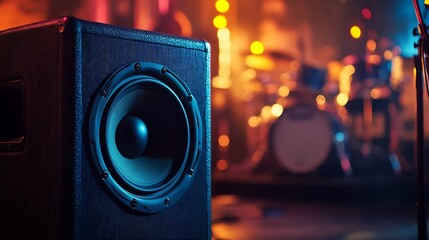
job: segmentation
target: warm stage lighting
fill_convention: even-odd
[[[218,0],[217,2],[216,0],[215,6],[217,11],[221,13],[225,13],[228,12],[230,5],[229,7],[229,2],[225,0]]]
[[[290,93],[290,89],[286,86],[281,86],[278,90],[278,95],[282,97],[287,97]]]
[[[230,141],[230,139],[228,135],[224,134],[222,135],[220,135],[218,139],[218,142],[219,146],[223,147],[227,147],[229,145]]]
[[[339,106],[345,106],[347,104],[348,100],[349,100],[348,95],[347,95],[344,93],[340,93],[339,95],[338,93],[336,100]]]
[[[275,68],[275,64],[273,60],[269,58],[265,57],[261,55],[248,55],[247,57],[246,55],[245,61],[246,65],[251,68],[261,70],[270,71],[274,69]]]
[[[222,15],[220,15],[216,16],[213,20],[213,25],[217,28],[225,28],[227,25],[227,21],[226,17]]]
[[[217,36],[219,40],[228,41],[230,38],[230,30],[227,28],[219,28],[217,32]]]
[[[375,50],[377,45],[375,41],[376,40],[370,39],[367,42],[366,46],[367,50],[371,53],[374,53]]]
[[[326,103],[326,99],[325,96],[321,95],[318,95],[316,98],[316,103],[320,106],[325,104]]]
[[[377,99],[380,98],[381,94],[380,90],[375,88],[376,89],[372,89],[370,92],[370,94],[373,99]]]
[[[231,82],[229,78],[217,76],[212,79],[212,86],[215,88],[222,89],[226,89],[230,88],[231,84]]]
[[[256,71],[253,69],[250,68],[248,69],[243,72],[242,73],[241,75],[243,80],[247,81],[255,78],[256,76]]]
[[[259,41],[256,41],[252,42],[250,46],[250,50],[252,54],[259,55],[263,53],[264,51],[264,45]]]
[[[271,114],[271,106],[268,105],[264,106],[261,110],[260,116],[261,116],[262,121],[266,122],[270,119],[272,115]]]
[[[384,58],[387,60],[392,60],[393,59],[393,55],[392,51],[388,50],[386,50],[383,54]]]
[[[354,26],[350,28],[350,33],[352,37],[356,39],[360,38],[361,34],[361,30],[358,26]]]
[[[280,117],[283,112],[283,106],[277,103],[273,105],[272,104],[271,111],[272,116],[276,117]]]
[[[248,121],[248,125],[253,128],[257,127],[262,121],[261,117],[257,116],[253,116],[249,118]]]

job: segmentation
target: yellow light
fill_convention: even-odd
[[[215,27],[220,29],[221,28],[225,28],[227,25],[227,21],[226,17],[222,15],[220,15],[216,16],[213,20],[213,24]]]
[[[231,68],[230,70],[229,65],[221,65],[218,70],[219,76],[224,77],[229,77],[231,74]]]
[[[329,61],[327,64],[327,80],[331,82],[337,81],[343,67],[342,63],[338,61]]]
[[[259,55],[263,53],[264,51],[264,45],[259,41],[256,41],[252,42],[250,46],[250,50],[252,54]]]
[[[274,61],[271,59],[263,56],[257,55],[249,55],[245,57],[245,62],[248,67],[260,70],[270,71],[274,69]]]
[[[356,39],[360,38],[361,34],[361,29],[357,26],[352,26],[350,29],[350,33],[352,37]]]
[[[372,53],[375,51],[376,47],[376,43],[373,39],[369,39],[367,42],[366,46],[368,51]]]
[[[221,159],[217,161],[216,166],[218,170],[223,171],[227,169],[229,165],[227,161],[223,159]]]
[[[344,74],[351,75],[355,73],[355,67],[352,65],[347,65],[343,68]]]
[[[278,95],[282,97],[287,97],[290,93],[290,89],[286,86],[281,86],[278,90]]]
[[[270,119],[271,115],[271,106],[264,106],[261,110],[261,117],[263,121],[268,121]]]
[[[323,106],[326,102],[326,100],[325,96],[321,95],[318,95],[316,98],[316,103],[321,106],[322,104]]]
[[[231,50],[231,43],[230,39],[225,40],[219,39],[219,51],[224,52],[230,52]]]
[[[212,86],[215,88],[223,89],[227,89],[230,88],[231,84],[231,82],[229,78],[217,76],[212,79]]]
[[[228,28],[219,28],[217,32],[217,36],[219,40],[226,40],[230,39],[230,32]]]
[[[253,128],[259,126],[259,124],[260,124],[262,120],[261,117],[257,116],[253,116],[249,118],[248,121],[248,125]]]
[[[225,13],[228,11],[230,6],[228,1],[224,0],[218,0],[215,4],[216,9],[218,12]]]
[[[338,105],[343,106],[345,106],[347,104],[348,100],[349,100],[348,95],[345,94],[345,93],[341,93],[337,95],[336,100],[338,104]]]
[[[229,65],[231,62],[231,54],[228,52],[220,52],[219,55],[219,64],[225,64]]]
[[[218,142],[219,146],[223,147],[227,147],[230,143],[230,139],[228,135],[224,134],[222,135],[220,135],[218,139]]]
[[[271,109],[271,113],[274,117],[278,117],[281,116],[282,112],[283,114],[283,106],[277,103],[273,105],[272,105]]]

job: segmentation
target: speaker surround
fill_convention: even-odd
[[[146,213],[155,213],[165,210],[178,201],[188,188],[197,164],[202,144],[202,124],[197,102],[186,84],[169,69],[159,64],[146,62],[138,62],[121,67],[110,76],[101,88],[94,101],[89,122],[89,132],[92,156],[100,176],[116,197],[128,206],[138,211]]]

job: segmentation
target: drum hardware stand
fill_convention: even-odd
[[[418,227],[418,239],[425,240],[427,239],[426,217],[425,196],[425,189],[424,185],[425,181],[424,176],[424,121],[423,90],[424,80],[428,81],[428,77],[426,61],[427,53],[425,48],[427,43],[427,27],[423,21],[422,15],[418,4],[417,0],[413,0],[413,4],[418,22],[418,28],[420,37],[416,46],[418,49],[418,56],[414,56],[416,72],[416,107],[417,135],[417,184],[417,209],[418,217],[417,221]],[[413,32],[417,35],[415,31]]]
[[[369,157],[369,155],[371,151],[372,145],[371,141],[372,141],[373,116],[372,113],[372,100],[370,94],[370,87],[366,86],[369,79],[366,79],[364,84],[363,103],[362,118],[363,130],[363,134],[364,142],[362,147],[361,148],[361,152],[364,156],[365,158]]]

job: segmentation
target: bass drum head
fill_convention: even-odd
[[[272,126],[270,130],[270,147],[275,159],[286,171],[296,174],[306,174],[314,171],[321,166],[328,156],[332,145],[332,131],[329,119],[326,113],[308,106],[295,106],[285,110],[276,122]]]

